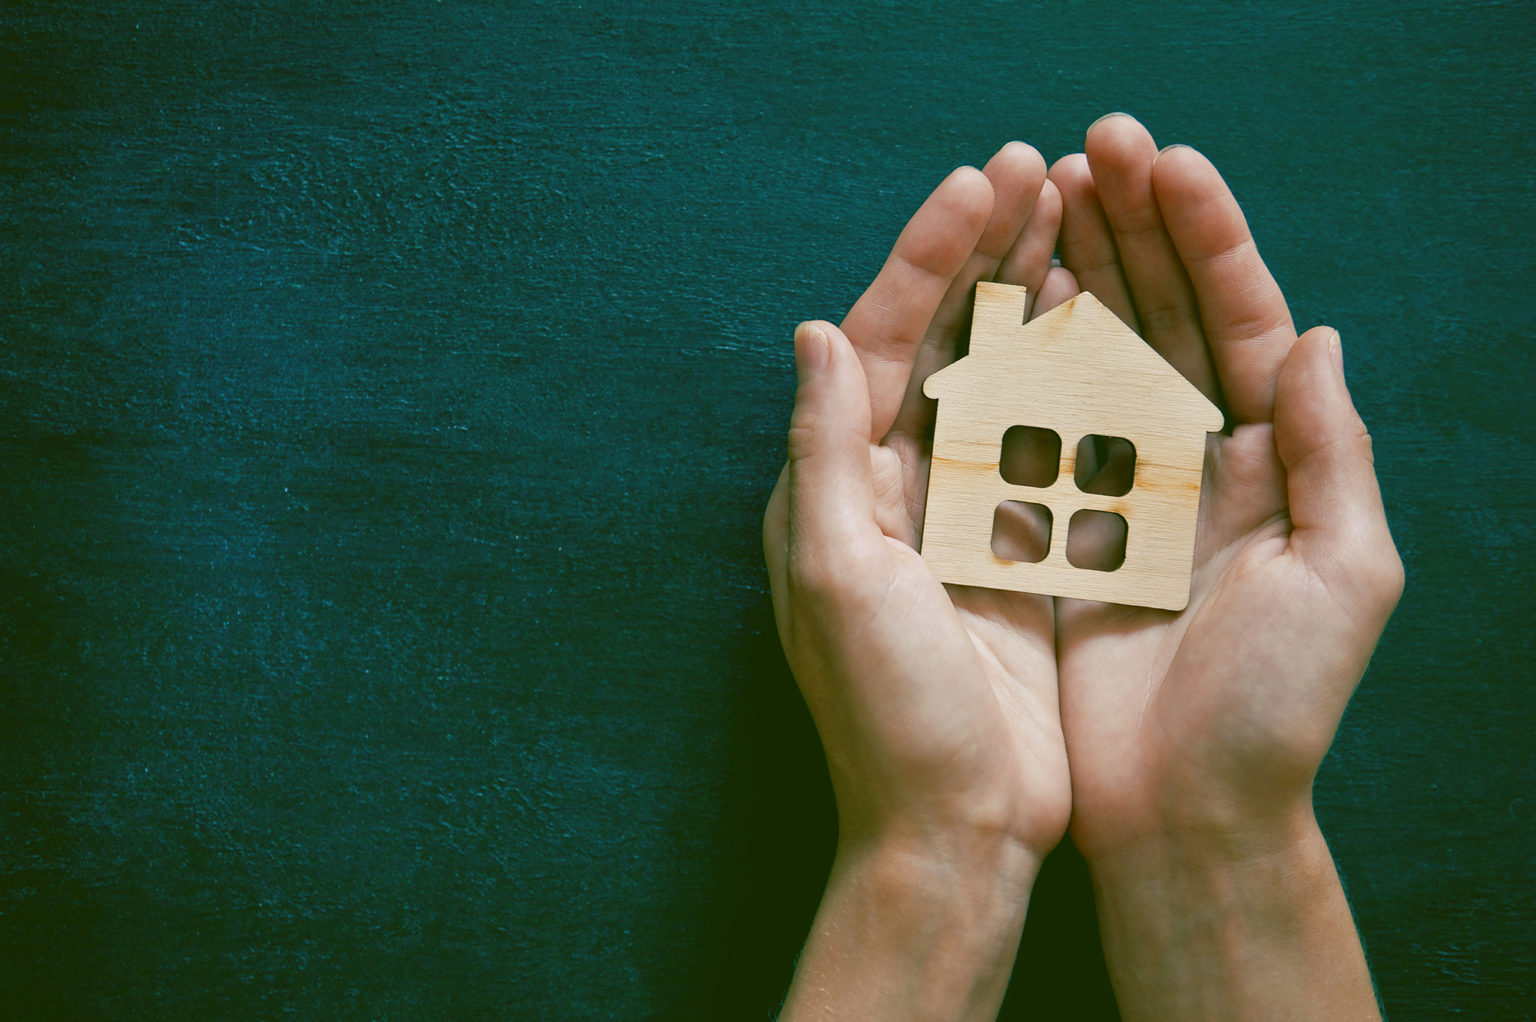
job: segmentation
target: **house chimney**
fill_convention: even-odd
[[[1027,291],[1025,287],[984,281],[977,283],[969,351],[972,355],[983,353],[988,347],[1007,343],[1023,325],[1025,320]]]

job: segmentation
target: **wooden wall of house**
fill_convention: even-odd
[[[1052,158],[1078,148],[1087,123],[1116,108],[1208,153],[1227,174],[1300,321],[1341,329],[1350,381],[1369,425],[1409,588],[1323,769],[1316,799],[1393,1018],[1527,1018],[1533,1000],[1533,500],[1533,75],[1528,4],[958,4],[369,2],[13,0],[0,8],[0,1010],[4,1018],[768,1018],[782,993],[827,869],[835,821],[817,739],[777,649],[759,550],[759,514],[779,468],[792,391],[790,328],[803,317],[839,317],[873,274],[906,216],[946,171],[1019,136]],[[1082,863],[1065,847],[1042,875],[1004,1017],[1113,1018]]]

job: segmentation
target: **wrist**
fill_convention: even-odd
[[[1361,948],[1331,855],[1308,804],[1249,827],[1164,832],[1122,845],[1088,860],[1107,963],[1126,1018],[1285,1017],[1378,1018],[1374,995]]]
[[[1309,804],[1283,815],[1239,827],[1179,828],[1160,831],[1084,856],[1099,899],[1115,903],[1135,896],[1168,897],[1170,911],[1177,903],[1181,915],[1194,910],[1221,911],[1238,893],[1254,904],[1280,900],[1305,890],[1316,874],[1333,870],[1327,848]]]
[[[1292,899],[1305,897],[1321,876],[1332,876],[1332,860],[1308,801],[1278,814],[1215,826],[1207,824],[1159,829],[1113,847],[1084,853],[1098,904],[1105,911],[1147,917],[1155,924],[1180,925],[1200,919],[1211,920],[1225,913],[1249,913],[1284,906]]]
[[[834,869],[843,864],[898,872],[916,884],[942,886],[964,883],[985,883],[990,886],[1027,889],[1049,849],[1039,847],[1017,828],[1009,826],[989,814],[966,817],[904,813],[876,820],[843,814],[840,803],[839,829]]]
[[[967,772],[984,776],[960,782],[944,777],[935,785],[928,774],[881,775],[875,783],[838,760],[828,742],[828,767],[837,806],[839,855],[865,855],[876,849],[892,854],[923,856],[936,861],[975,861],[1011,871],[1035,870],[1065,834],[1073,808],[1063,749],[1056,750],[1056,763],[1050,762],[1050,750],[1023,769],[1010,757]]]
[[[947,831],[940,833],[886,835],[875,841],[840,841],[827,888],[857,890],[868,896],[880,918],[878,929],[895,937],[895,942],[921,954],[931,949],[944,949],[945,968],[957,974],[1002,970],[1003,985],[1012,964],[1040,859],[1031,851],[1011,839],[990,833]]]
[[[1114,834],[1095,833],[1094,840],[1083,840],[1073,833],[1079,848],[1090,868],[1113,874],[1141,874],[1153,872],[1234,868],[1279,858],[1322,840],[1308,791],[1306,795],[1256,806],[1231,803],[1214,809],[1210,803],[1195,805],[1193,799],[1120,829]]]
[[[1161,849],[1241,858],[1246,855],[1263,855],[1316,829],[1310,776],[1298,776],[1283,783],[1232,783],[1222,779],[1218,770],[1186,768],[1175,772],[1159,765],[1143,780],[1125,778],[1075,787],[1070,831],[1075,844],[1087,861],[1135,860],[1138,849],[1148,852]]]
[[[785,1006],[786,1020],[817,1011],[841,1012],[853,1018],[991,1018],[1007,987],[1039,858],[1013,841],[949,832],[943,834],[885,835],[879,840],[840,841],[826,891]]]
[[[946,829],[942,831],[900,832],[889,831],[877,837],[840,838],[828,885],[849,881],[863,882],[892,900],[920,913],[937,914],[942,908],[977,919],[977,914],[1021,919],[1043,857],[1021,842],[1003,833],[965,829]]]

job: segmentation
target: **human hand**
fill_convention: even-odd
[[[1176,964],[1151,958],[1178,950],[1180,926],[1208,926],[1207,969],[1222,927],[1310,932],[1314,971],[1289,972],[1293,989],[1298,975],[1332,975],[1354,998],[1331,1002],[1327,1017],[1346,1017],[1341,1002],[1372,1016],[1376,1010],[1352,925],[1311,809],[1312,781],[1403,586],[1403,571],[1385,521],[1367,434],[1346,390],[1337,332],[1317,327],[1298,338],[1286,302],[1259,256],[1236,201],[1210,162],[1189,148],[1158,149],[1142,125],[1123,115],[1101,119],[1088,132],[1086,153],[1059,161],[1049,175],[1063,194],[1062,263],[1226,412],[1229,430],[1210,437],[1190,602],[1181,613],[1058,600],[1057,619],[1062,714],[1073,790],[1072,834],[1095,876],[1110,967],[1128,1012],[1159,1003],[1153,977]],[[1298,901],[1286,887],[1299,877],[1315,887]],[[1171,1012],[1183,1018],[1202,1013],[1187,1000]],[[1308,952],[1293,940],[1282,944],[1287,954]],[[1125,469],[1110,462],[1097,470],[1110,476]],[[1285,1001],[1257,1000],[1272,1012]],[[1303,927],[1302,915],[1326,911]]]
[[[803,324],[794,339],[800,381],[789,437],[789,458],[765,514],[764,541],[780,638],[824,745],[839,814],[839,847],[829,888],[790,996],[790,1013],[837,996],[869,1018],[948,1002],[985,1015],[1001,998],[1038,861],[1061,838],[1069,807],[1068,776],[1058,714],[1051,601],[1040,596],[943,587],[916,552],[925,494],[933,405],[920,393],[923,378],[954,358],[978,278],[1026,285],[1042,310],[1076,292],[1067,275],[1050,269],[1061,205],[1038,152],[1013,142],[980,171],[962,167],[945,180],[912,218],[872,285],[838,328],[826,323]],[[896,937],[904,943],[884,968],[878,950]],[[869,915],[894,908],[886,928],[875,930]],[[870,991],[901,984],[886,1002]]]

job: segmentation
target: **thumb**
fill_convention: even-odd
[[[1402,589],[1402,566],[1390,536],[1375,471],[1370,435],[1354,406],[1345,383],[1339,334],[1331,328],[1317,327],[1302,336],[1288,354],[1277,380],[1274,426],[1275,447],[1287,473],[1287,491],[1293,528],[1292,549],[1332,590],[1390,611]]]
[[[840,556],[873,534],[875,510],[870,460],[871,411],[867,383],[856,352],[842,331],[827,322],[802,323],[795,334],[795,357],[799,381],[788,439],[789,547],[792,553],[809,554],[823,562]]]

